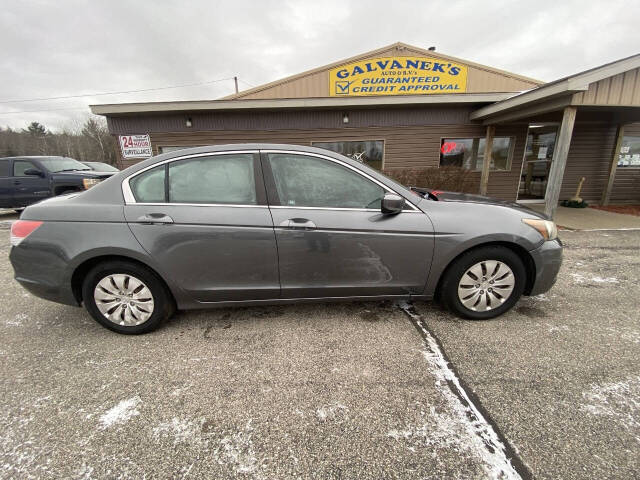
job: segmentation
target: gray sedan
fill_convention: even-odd
[[[553,286],[561,264],[562,248],[554,223],[537,213],[517,205],[478,196],[406,188],[376,171],[342,155],[316,148],[286,145],[253,144],[200,147],[159,155],[128,168],[83,193],[49,199],[28,207],[12,227],[10,257],[17,281],[35,295],[64,304],[83,305],[100,324],[120,333],[135,334],[151,331],[178,309],[352,299],[438,299],[453,312],[467,319],[488,319],[508,311],[522,295],[539,295]]]

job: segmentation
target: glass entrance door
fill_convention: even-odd
[[[528,131],[527,140],[523,162],[517,200],[520,201],[543,201],[545,196],[548,178],[554,151],[557,132],[558,128],[558,124],[530,124]]]

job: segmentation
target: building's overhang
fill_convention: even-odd
[[[486,124],[517,120],[518,119],[559,109],[572,104],[572,94],[587,91],[590,84],[640,67],[640,54],[638,54],[558,80],[487,106],[482,107],[471,113],[470,119],[480,121]]]
[[[92,113],[99,115],[120,115],[150,113],[220,111],[311,109],[355,108],[434,105],[469,104],[484,104],[498,102],[513,96],[511,92],[499,93],[448,94],[354,97],[301,98],[285,99],[189,101],[106,104],[90,106]]]

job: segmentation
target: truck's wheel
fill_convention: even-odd
[[[497,246],[487,246],[472,250],[464,254],[454,261],[447,271],[441,285],[441,297],[444,304],[449,310],[461,317],[476,320],[488,319],[496,317],[511,309],[521,296],[524,290],[526,279],[526,271],[523,263],[517,254],[508,248]]]

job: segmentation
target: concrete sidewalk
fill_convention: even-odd
[[[558,206],[555,219],[557,224],[562,227],[573,230],[623,229],[640,229],[640,217],[636,216],[616,213],[590,208],[570,208]],[[534,204],[526,206],[536,211],[544,212],[544,204]]]

